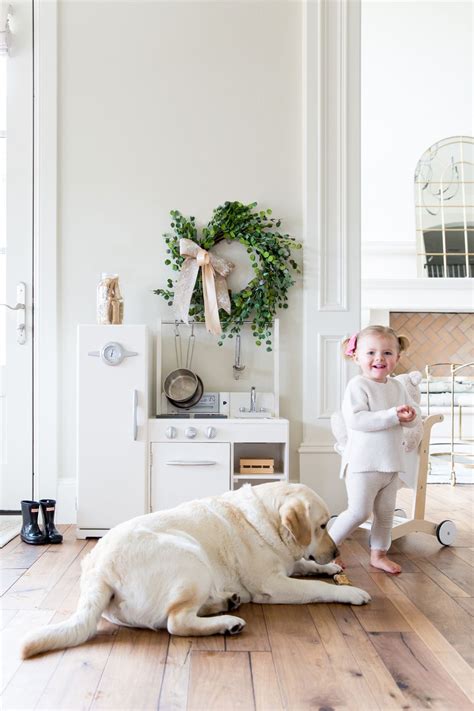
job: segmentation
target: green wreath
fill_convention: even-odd
[[[176,210],[171,211],[173,233],[164,234],[168,256],[164,262],[178,272],[184,260],[180,254],[179,242],[182,237],[194,241],[207,251],[223,240],[236,240],[246,247],[255,275],[243,290],[234,294],[230,292],[231,314],[220,311],[222,334],[218,343],[221,346],[225,337],[231,338],[240,331],[245,321],[251,320],[253,335],[258,346],[265,342],[267,352],[271,350],[271,325],[278,309],[288,309],[288,291],[295,281],[292,275],[301,271],[296,261],[292,258],[291,251],[301,249],[302,245],[289,235],[278,232],[282,220],[271,218],[272,210],[256,211],[256,202],[246,205],[236,201],[224,203],[213,210],[213,217],[199,236],[193,216],[187,218]],[[188,314],[197,322],[204,321],[204,304],[200,269],[196,282]],[[161,296],[172,306],[174,297],[173,280],[168,277],[167,288],[157,288],[154,293]]]

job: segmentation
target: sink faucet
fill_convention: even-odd
[[[256,390],[255,386],[251,386],[250,395],[250,407],[249,412],[256,412]]]
[[[248,413],[257,414],[269,412],[268,408],[260,407],[257,411],[257,400],[256,387],[251,385],[250,394],[250,408],[243,407],[243,406],[239,407],[239,413]]]

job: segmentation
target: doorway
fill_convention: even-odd
[[[32,499],[34,488],[33,457],[33,326],[33,182],[34,160],[33,130],[34,122],[33,81],[33,0],[14,0],[4,11],[0,50],[0,172],[0,350],[0,509],[1,513],[19,511],[21,499]]]

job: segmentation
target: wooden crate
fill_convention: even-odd
[[[258,474],[262,475],[269,474],[274,474],[274,459],[272,458],[265,459],[261,458],[240,458],[240,475],[253,475]]]

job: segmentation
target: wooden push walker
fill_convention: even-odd
[[[409,519],[404,509],[396,509],[394,519],[392,533],[392,541],[410,533],[421,532],[436,536],[440,544],[446,546],[454,544],[457,532],[455,523],[450,520],[444,520],[439,523],[435,523],[425,519],[426,489],[428,470],[430,438],[432,426],[444,420],[443,415],[429,415],[423,419],[423,436],[417,451],[407,453],[408,465],[413,468],[416,473],[415,482],[415,492],[412,509],[412,515]],[[370,529],[372,523],[368,521],[360,527]]]

